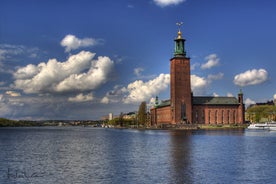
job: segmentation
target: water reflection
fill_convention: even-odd
[[[215,136],[243,136],[245,131],[245,130],[241,128],[242,129],[223,129],[219,130],[221,129],[215,130],[198,130],[193,132],[194,135],[198,135]]]
[[[260,183],[275,183],[276,163],[273,155],[276,151],[275,140],[276,132],[263,131],[231,130],[170,131],[164,130],[147,131],[80,128],[74,127],[52,128],[34,128],[0,129],[0,184],[18,183],[22,184],[33,183],[41,184],[54,183],[58,184],[65,183],[95,183],[99,184],[120,183],[156,183],[160,184],[175,183]]]
[[[171,168],[173,169],[172,173],[168,173],[171,175],[171,182],[169,183],[192,183],[192,178],[191,178],[193,171],[191,165],[192,165],[190,157],[191,157],[190,153],[191,149],[191,138],[192,132],[190,131],[174,131],[170,132],[170,153],[171,153],[170,157],[171,161]]]

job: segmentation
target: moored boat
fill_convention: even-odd
[[[276,123],[274,122],[270,122],[272,123],[253,123],[248,126],[247,129],[260,130],[269,130],[271,129],[276,130]]]
[[[247,129],[258,130],[263,130],[268,129],[267,124],[258,124],[252,123],[254,124],[250,124],[247,128]]]
[[[274,126],[268,128],[270,129],[268,130],[272,131],[276,131],[276,127]]]

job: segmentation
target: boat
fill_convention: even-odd
[[[258,124],[257,122],[257,124],[253,123],[254,124],[250,124],[247,128],[247,129],[256,130],[263,130],[268,129],[267,124],[263,124],[262,122],[262,124]]]
[[[268,123],[253,123],[248,126],[247,129],[258,130],[275,130],[276,132],[276,123],[274,122],[270,122]]]
[[[272,126],[274,127],[269,127],[269,130],[272,131],[276,131],[276,127]]]

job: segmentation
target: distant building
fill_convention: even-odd
[[[151,126],[155,125],[158,126],[164,124],[194,124],[192,123],[201,124],[240,124],[244,123],[244,113],[243,94],[240,90],[238,94],[238,98],[232,97],[223,97],[201,96],[193,96],[191,89],[190,66],[190,58],[186,56],[185,48],[184,44],[185,40],[182,36],[180,29],[179,29],[177,38],[173,41],[175,42],[174,57],[170,59],[170,99],[159,102],[157,97],[154,107],[151,108]]]
[[[109,113],[109,120],[112,120],[113,118],[113,113]]]
[[[137,112],[130,112],[128,113],[127,113],[123,115],[123,119],[128,120],[132,120],[136,119],[137,115]]]

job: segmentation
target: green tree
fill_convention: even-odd
[[[252,117],[253,122],[259,122],[263,119],[266,119],[268,121],[275,121],[276,119],[276,106],[268,105],[257,105],[259,106],[254,106],[247,109],[247,113],[248,113],[250,117]]]
[[[138,118],[138,124],[145,126],[146,124],[147,114],[146,110],[147,112],[146,106],[146,102],[144,101],[142,102],[141,103],[139,107],[137,118]]]

